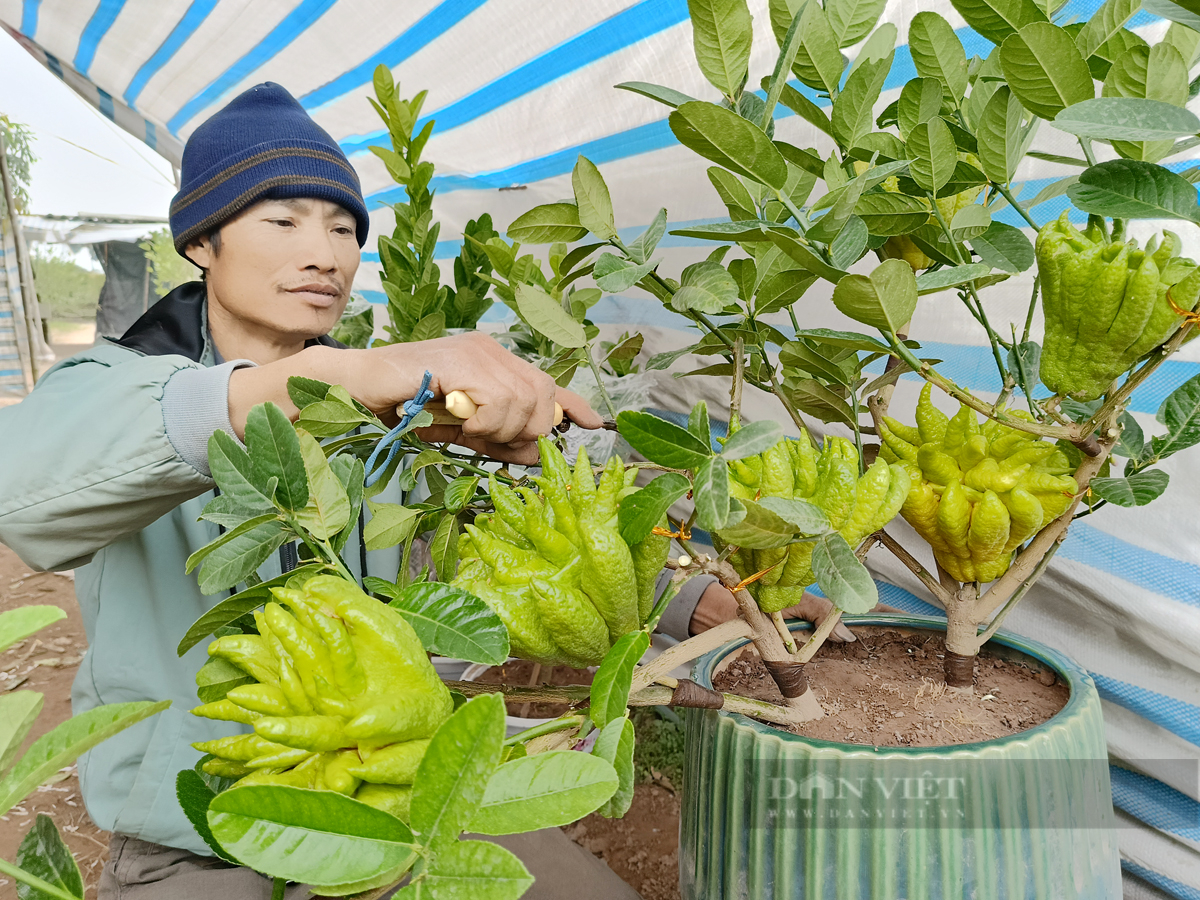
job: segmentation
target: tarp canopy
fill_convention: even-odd
[[[611,191],[623,237],[633,237],[665,206],[672,226],[726,216],[704,173],[708,164],[675,142],[662,105],[612,87],[619,82],[648,80],[703,98],[714,98],[694,63],[686,0],[597,0],[551,3],[522,0],[65,0],[0,0],[0,22],[26,49],[109,118],[177,164],[187,135],[233,96],[260,81],[280,82],[340,142],[359,172],[371,212],[373,236],[392,231],[392,214],[385,204],[403,196],[369,146],[387,139],[369,102],[373,69],[382,62],[392,70],[404,96],[429,90],[423,113],[437,124],[423,157],[436,163],[434,216],[441,221],[443,272],[457,253],[464,223],[488,211],[500,230],[527,208],[571,196],[570,173],[581,152],[599,165]],[[1130,510],[1108,507],[1075,526],[1046,577],[1006,625],[1066,650],[1092,672],[1104,699],[1111,754],[1130,768],[1113,769],[1115,799],[1127,827],[1118,836],[1129,882],[1126,897],[1200,897],[1200,799],[1195,761],[1200,753],[1200,539],[1195,524],[1200,492],[1193,453],[1167,460],[1173,490],[1152,506]],[[998,394],[999,378],[978,325],[949,292],[923,298],[911,330],[944,373],[985,396]],[[631,328],[645,332],[648,350],[674,349],[694,340],[681,319],[633,291],[604,299],[590,314],[609,337]],[[967,27],[946,0],[890,0],[883,18],[898,25],[900,45],[879,108],[892,101],[915,72],[907,46],[907,24],[918,11],[937,10],[952,23],[970,56],[987,56],[993,45]],[[1160,429],[1153,415],[1170,390],[1200,372],[1198,341],[1135,393],[1132,412],[1149,435]],[[716,413],[728,400],[718,380],[655,374],[653,406],[676,416],[702,397]],[[871,555],[886,601],[913,611],[934,611],[921,585],[878,551]],[[987,294],[993,321],[1022,321],[1033,281],[1030,272]],[[764,0],[749,0],[756,24],[750,83],[770,73],[777,53]],[[1027,159],[1020,170],[1022,200],[1029,200],[1050,183],[1079,171],[1067,164]],[[713,246],[670,235],[659,245],[663,272],[674,275]],[[828,150],[828,138],[787,110],[779,109],[776,135],[796,144]],[[804,326],[847,326],[816,287],[798,312]],[[1200,230],[1185,223],[1139,222],[1133,233],[1142,238],[1165,224],[1183,235],[1187,255],[1200,256]],[[372,240],[355,286],[371,300],[383,301]],[[1034,147],[1048,153],[1077,155],[1074,139],[1043,124]],[[1128,25],[1153,43],[1162,37],[1168,23],[1142,10]],[[1088,18],[1098,0],[1069,0],[1059,21]],[[1038,222],[1048,221],[1068,206],[1060,194],[1031,209]],[[902,379],[893,408],[911,410],[919,384]],[[749,416],[780,416],[777,404],[748,396]],[[712,358],[683,357],[678,371],[700,367]],[[1173,157],[1164,164],[1179,172],[1197,160]],[[995,217],[1018,227],[1024,224],[1010,208]],[[899,521],[894,533],[916,539]]]

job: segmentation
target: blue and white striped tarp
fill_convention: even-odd
[[[635,236],[664,205],[674,225],[725,217],[704,173],[708,164],[676,144],[667,126],[664,106],[611,87],[622,81],[660,82],[697,97],[713,97],[693,62],[686,0],[603,0],[537,4],[522,0],[115,0],[0,0],[0,22],[25,48],[109,118],[177,164],[190,131],[235,94],[266,79],[284,84],[342,145],[361,175],[375,234],[391,232],[389,203],[403,197],[368,147],[385,139],[368,99],[375,65],[388,64],[406,95],[428,88],[425,115],[437,123],[424,156],[437,164],[435,215],[443,223],[438,257],[448,266],[468,220],[488,211],[500,228],[530,206],[571,196],[570,171],[581,152],[599,165],[610,187],[623,235]],[[1196,774],[1200,748],[1200,535],[1195,525],[1200,496],[1196,453],[1168,460],[1172,491],[1150,507],[1132,510],[1109,507],[1076,525],[1047,576],[1008,621],[1010,627],[1066,650],[1092,673],[1104,699],[1112,758],[1138,775],[1113,774],[1116,801],[1124,828],[1120,839],[1131,891],[1160,891],[1180,898],[1200,896]],[[987,396],[1000,388],[990,355],[974,320],[946,293],[923,297],[911,330],[948,375]],[[590,313],[608,339],[626,329],[643,330],[650,354],[694,341],[679,318],[642,294],[632,293],[603,299]],[[880,107],[891,102],[914,72],[907,48],[907,24],[917,11],[933,9],[949,18],[970,54],[987,55],[991,44],[967,29],[946,0],[891,0],[884,17],[899,28],[900,46]],[[1138,391],[1131,409],[1148,434],[1154,433],[1157,405],[1174,387],[1200,372],[1200,350],[1193,344]],[[728,400],[719,380],[654,374],[654,406],[678,415],[703,397],[716,413]],[[907,571],[878,551],[870,556],[887,603],[928,612],[930,599]],[[1032,278],[1016,277],[986,294],[992,321],[1023,321]],[[756,32],[750,82],[770,72],[776,52],[764,0],[750,0]],[[669,237],[659,247],[663,271],[673,275],[712,248],[696,240]],[[1024,200],[1077,168],[1027,159],[1020,172]],[[818,286],[798,312],[804,327],[846,327]],[[827,147],[824,135],[781,108],[776,134],[801,146]],[[382,303],[378,258],[369,242],[355,287]],[[1043,124],[1033,148],[1072,155],[1073,139]],[[1166,24],[1142,11],[1129,24],[1154,43]],[[918,383],[902,378],[892,406],[901,415],[915,403]],[[743,406],[749,417],[781,417],[778,407],[749,394]],[[1066,19],[1090,16],[1099,0],[1068,0]],[[1067,208],[1060,196],[1031,210],[1040,223]],[[1200,256],[1200,229],[1175,223],[1193,257]],[[712,361],[688,355],[673,370],[687,371]],[[892,530],[914,547],[915,536],[899,521]],[[1198,155],[1167,163],[1178,170],[1197,163]],[[504,309],[498,305],[488,319],[501,328]],[[1009,209],[997,218],[1022,225]],[[1140,223],[1141,236],[1161,223]]]

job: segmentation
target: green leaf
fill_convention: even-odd
[[[271,517],[217,547],[202,561],[199,577],[199,588],[203,594],[213,594],[237,585],[256,572],[272,553],[293,536],[277,518]]]
[[[456,572],[459,557],[458,552],[459,525],[456,515],[447,512],[440,520],[430,540],[429,549],[439,580],[446,583],[452,580]]]
[[[1000,62],[1012,92],[1025,108],[1047,120],[1053,120],[1062,109],[1094,97],[1094,88],[1090,71],[1069,33],[1060,27],[1044,22],[1037,22],[1021,27],[1019,33],[1006,38],[1001,48]]]
[[[302,408],[297,424],[313,435],[319,437],[332,437],[342,435],[356,426],[370,420],[356,408],[336,400],[322,400]]]
[[[979,126],[978,158],[988,178],[999,183],[1008,183],[1012,178],[1023,155],[1024,133],[1022,126],[1023,107],[1007,86],[1002,86],[994,93],[984,108]]]
[[[1007,224],[994,221],[985,231],[971,239],[971,246],[980,257],[982,262],[995,269],[1016,274],[1029,269],[1035,262],[1034,248],[1026,235],[1019,229]]]
[[[908,37],[910,50],[916,70],[921,76],[937,79],[945,89],[948,96],[956,103],[964,97],[968,86],[967,61],[963,46],[948,21],[937,13],[926,11],[915,14],[910,24]]]
[[[635,789],[635,772],[634,761],[635,733],[633,724],[626,716],[609,722],[599,733],[591,754],[610,762],[619,776],[619,785],[613,796],[599,811],[604,817],[617,818],[624,816],[631,806]]]
[[[985,232],[991,223],[991,218],[986,208],[978,204],[970,204],[960,209],[948,224],[953,238],[958,241],[964,241],[969,240]]]
[[[33,826],[22,840],[17,851],[16,864],[27,873],[81,900],[84,896],[84,886],[81,872],[73,856],[61,837],[52,819],[46,815],[39,812]],[[58,900],[51,895],[18,880],[16,887],[17,900]]]
[[[1107,0],[1091,17],[1075,37],[1075,42],[1085,60],[1094,54],[1100,47],[1121,30],[1128,21],[1142,6],[1141,0]]]
[[[611,763],[594,755],[568,751],[555,751],[520,758],[500,765],[489,780],[483,800],[471,823],[470,830],[475,833],[493,835],[513,834],[569,824],[593,812],[609,800],[620,784],[618,776]]]
[[[1190,114],[1182,109],[1188,101],[1191,93],[1188,77],[1188,66],[1178,48],[1164,42],[1151,47],[1135,45],[1117,57],[1107,74],[1102,92],[1104,99],[1124,98],[1127,104],[1142,101],[1154,101],[1167,104],[1171,109],[1161,111],[1168,124],[1189,121]],[[1154,162],[1177,151],[1171,136],[1156,140],[1142,139],[1141,134],[1134,134],[1130,140],[1113,140],[1112,146],[1121,157]]]
[[[1071,203],[1084,212],[1105,216],[1132,219],[1155,218],[1174,218],[1200,222],[1196,188],[1185,179],[1161,166],[1146,162],[1118,159],[1103,162],[1089,168],[1078,176],[1078,181],[1067,190]]]
[[[779,101],[802,118],[829,136],[833,137],[832,126],[830,120],[824,111],[802,94],[789,85],[784,85],[780,94]]]
[[[890,259],[877,266],[870,275],[847,275],[838,282],[833,293],[833,301],[838,310],[851,318],[882,331],[896,332],[909,322],[916,307],[918,294],[917,283],[910,266],[902,260]]]
[[[759,502],[760,506],[778,516],[788,523],[800,534],[809,535],[821,534],[830,530],[831,526],[824,512],[817,506],[806,501],[779,497],[763,497]]]
[[[761,420],[746,425],[729,437],[719,455],[727,460],[735,460],[756,455],[775,445],[784,437],[782,429],[777,422],[769,420]]]
[[[816,3],[807,3],[803,10],[799,27],[801,42],[793,67],[795,74],[808,87],[832,95],[836,93],[844,66],[844,59],[839,51],[837,37],[820,5]]]
[[[217,841],[213,835],[208,823],[207,813],[213,799],[217,796],[198,772],[193,769],[183,769],[176,776],[176,796],[185,815],[197,833],[214,852],[217,856],[234,865],[240,865]]]
[[[43,706],[44,698],[42,694],[34,691],[24,690],[0,694],[0,775],[5,774],[37,718]]]
[[[737,96],[746,80],[753,33],[751,16],[745,0],[687,0],[692,25],[694,50],[701,73],[718,91],[731,98]]]
[[[875,338],[857,333],[818,328],[819,329],[803,329],[796,332],[796,336],[805,338],[838,347],[871,353],[881,353],[890,354],[891,350],[887,345]]]
[[[834,267],[823,260],[806,241],[792,233],[779,229],[771,229],[766,233],[769,239],[792,259],[799,263],[802,269],[836,284],[845,276],[845,272]]]
[[[665,233],[668,215],[666,208],[660,208],[653,221],[628,247],[628,251],[632,260],[640,265],[648,261]]]
[[[586,341],[583,325],[575,320],[562,306],[540,287],[522,283],[515,286],[517,308],[521,315],[536,332],[564,347],[583,347]]]
[[[1149,141],[1170,140],[1200,132],[1200,118],[1188,110],[1172,104],[1156,100],[1121,97],[1102,97],[1084,101],[1062,110],[1054,119],[1055,127],[1068,133],[1102,140]]]
[[[912,157],[909,169],[912,179],[924,190],[937,193],[950,181],[957,164],[957,148],[950,130],[941,118],[934,118],[913,128],[907,140],[907,145]]]
[[[297,408],[302,410],[306,406],[325,399],[331,386],[325,382],[301,376],[289,376],[287,384],[287,390],[290,398]]]
[[[556,203],[537,206],[518,217],[508,228],[507,234],[510,239],[529,244],[546,244],[560,241],[571,242],[581,239],[588,234],[588,229],[581,225],[578,208],[574,204],[566,203]]]
[[[700,400],[693,407],[689,414],[687,430],[700,441],[712,443],[712,430],[706,401]]]
[[[215,657],[209,659],[196,674],[197,695],[202,704],[218,701],[224,698],[230,690],[242,684],[253,682],[253,678],[244,671],[226,659]]]
[[[636,631],[621,635],[606,654],[593,679],[590,691],[589,716],[599,729],[612,721],[626,715],[634,668],[650,646],[650,637],[645,631]]]
[[[1122,431],[1117,443],[1113,448],[1112,454],[1137,460],[1144,450],[1144,434],[1136,419],[1127,412],[1123,412],[1120,417],[1119,421]]]
[[[658,265],[658,260],[652,260],[637,264],[605,251],[596,259],[593,276],[598,287],[609,293],[619,293],[631,288]]]
[[[367,504],[372,516],[366,523],[364,531],[364,540],[367,550],[387,549],[407,541],[417,526],[422,511],[396,504],[375,503],[368,499]]]
[[[722,242],[766,242],[771,240],[770,235],[771,223],[760,220],[707,223],[673,230],[669,234]]]
[[[937,292],[968,283],[988,275],[992,269],[985,263],[972,263],[964,265],[937,269],[927,272],[916,278],[916,282],[918,294],[923,295]]]
[[[456,513],[464,509],[474,496],[480,477],[476,475],[463,475],[452,480],[443,493],[443,504],[448,511]]]
[[[815,379],[807,378],[786,380],[784,386],[788,391],[793,403],[800,411],[805,412],[825,422],[840,422],[851,426],[856,418],[855,412],[843,397]]]
[[[1153,437],[1151,441],[1151,451],[1155,459],[1163,459],[1179,451],[1200,443],[1200,376],[1195,376],[1177,388],[1164,400],[1157,413],[1157,421],[1168,428],[1167,434]]]
[[[444,335],[446,325],[445,313],[438,311],[424,316],[415,324],[409,336],[409,340],[414,342],[437,339]]]
[[[740,520],[734,515],[732,523],[718,529],[717,533],[725,544],[754,549],[766,549],[782,547],[792,542],[797,530],[792,524],[774,512],[759,503],[749,500],[737,500],[744,515]]]
[[[502,665],[509,655],[509,637],[503,622],[486,603],[463,589],[440,583],[417,583],[407,586],[389,605],[398,611],[413,628],[427,651],[445,657],[462,659],[485,665]]]
[[[271,600],[270,587],[284,587],[290,579],[310,577],[323,571],[325,566],[317,564],[308,564],[270,579],[230,597],[211,608],[190,627],[177,648],[177,652],[180,657],[205,638]]]
[[[497,766],[504,737],[504,700],[498,693],[475,697],[459,708],[436,732],[420,764],[414,784],[409,821],[424,845],[440,853],[446,847],[455,843],[462,831],[468,827],[484,797],[487,783]]]
[[[902,89],[900,97],[896,103],[896,124],[902,138],[906,140],[916,126],[939,116],[944,99],[944,88],[937,79],[920,77],[909,80]]]
[[[1008,351],[1007,363],[1010,371],[1015,377],[1019,371],[1023,370],[1031,388],[1037,383],[1041,351],[1040,345],[1034,341],[1028,341],[1017,344]]]
[[[400,819],[336,792],[280,786],[257,785],[232,788],[219,794],[210,802],[207,817],[214,838],[241,863],[266,875],[317,886],[363,880],[382,870],[395,868],[416,855],[411,831]]]
[[[41,605],[20,607],[0,613],[0,652],[13,644],[66,617],[66,612],[57,606]]]
[[[853,215],[846,222],[829,247],[829,253],[832,264],[839,268],[848,268],[861,258],[866,251],[870,236],[868,228],[864,221],[857,215]]]
[[[35,740],[22,757],[0,781],[0,816],[31,793],[48,778],[60,769],[70,764],[80,755],[115,734],[170,706],[170,700],[155,703],[141,701],[105,705],[77,714]]]
[[[528,888],[534,880],[518,857],[503,847],[490,842],[469,840],[453,843],[440,850],[433,858],[421,884],[420,893],[396,894],[397,900],[414,900],[427,897],[431,900],[517,900]],[[406,891],[419,890],[406,887]]]
[[[755,315],[762,316],[782,310],[799,299],[816,280],[816,276],[802,270],[785,270],[769,277],[761,283],[755,298]]]
[[[643,82],[625,82],[615,85],[616,88],[633,92],[657,101],[673,108],[697,99],[671,88],[655,84]]]
[[[762,85],[767,94],[759,122],[764,131],[770,129],[773,135],[775,109],[786,83],[800,48],[802,36],[800,29],[802,10],[793,16],[780,45],[780,51],[771,76],[763,80]],[[742,95],[744,97],[758,95]]]
[[[680,142],[705,158],[733,172],[778,190],[784,188],[788,177],[787,164],[780,152],[762,130],[730,110],[708,102],[693,101],[682,105],[669,114],[668,121],[672,131]]]
[[[628,410],[620,412],[617,419],[618,431],[633,449],[650,461],[670,468],[695,469],[713,455],[710,444],[701,441],[684,429],[670,422],[645,412]]]
[[[952,0],[952,4],[971,28],[995,44],[1000,44],[1010,35],[1031,23],[1047,21],[1047,17],[1032,0]]]
[[[845,147],[853,146],[873,129],[873,108],[892,65],[892,55],[885,59],[878,62],[864,62],[856,66],[847,79],[845,88],[834,101],[830,123],[834,137]]]
[[[705,313],[716,313],[738,301],[738,286],[731,274],[719,263],[712,260],[703,260],[685,267],[681,276],[681,286],[671,298],[671,306],[681,312],[693,310]]]
[[[850,614],[866,614],[878,603],[878,590],[869,573],[840,534],[830,533],[819,537],[814,545],[812,564],[818,586],[834,606]]]
[[[630,547],[644,540],[661,521],[668,509],[691,489],[691,482],[685,477],[677,473],[666,473],[656,478],[644,487],[622,499],[619,506],[618,525],[622,538]]]
[[[703,461],[697,468],[693,485],[693,497],[697,515],[697,525],[704,530],[711,531],[721,528],[729,518],[730,510],[730,502],[727,465],[720,458],[710,458]]]
[[[849,47],[857,43],[869,34],[875,26],[886,5],[886,0],[829,0],[826,4],[826,16],[841,48]]]
[[[1105,500],[1118,506],[1125,507],[1143,506],[1158,498],[1166,490],[1169,480],[1168,473],[1157,468],[1138,472],[1124,478],[1094,478],[1089,485],[1093,493]]]
[[[811,207],[812,212],[828,206],[830,210],[817,220],[807,231],[807,237],[812,240],[830,243],[836,238],[844,224],[850,219],[864,187],[864,182],[857,178],[830,191]]]
[[[223,496],[239,506],[252,510],[269,509],[274,505],[273,492],[269,492],[268,479],[255,469],[247,452],[229,433],[219,429],[210,436],[208,443],[208,460],[212,476]]]
[[[256,473],[261,478],[278,478],[275,494],[275,501],[286,510],[296,512],[304,508],[308,501],[308,487],[303,458],[295,428],[278,406],[270,402],[253,406],[248,415],[245,430],[245,442]]]
[[[580,154],[572,174],[572,183],[580,226],[606,241],[617,237],[612,203],[609,191],[599,170],[590,160]]]
[[[216,539],[192,553],[185,562],[185,573],[189,574],[204,560],[217,550],[264,524],[279,521],[279,514],[273,510],[247,519],[243,518],[239,523],[222,534]]]
[[[929,208],[917,198],[902,194],[883,191],[876,191],[863,194],[856,205],[855,214],[860,217],[865,224],[869,233],[883,237],[906,234],[925,223],[930,215]]]
[[[335,475],[346,490],[350,507],[350,512],[345,526],[333,541],[333,549],[340,554],[358,522],[363,500],[365,473],[364,463],[361,459],[344,456],[334,456],[329,461]]]
[[[328,540],[343,530],[351,516],[351,507],[349,497],[343,484],[334,473],[319,444],[308,432],[300,429],[298,436],[309,487],[309,500],[305,508],[296,513],[296,521],[313,535],[322,540]]]

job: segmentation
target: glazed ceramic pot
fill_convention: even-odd
[[[1121,900],[1121,882],[1104,732],[1098,693],[1086,671],[1061,654],[1034,641],[1001,632],[988,643],[987,651],[1039,670],[1052,669],[1071,692],[1064,708],[1041,725],[1008,737],[946,747],[882,748],[807,738],[776,729],[743,716],[711,710],[688,710],[679,852],[681,885],[684,900],[1004,900]],[[878,625],[910,632],[945,630],[945,620],[931,616],[846,616],[850,625]],[[692,679],[706,687],[749,641],[739,639],[697,660]]]

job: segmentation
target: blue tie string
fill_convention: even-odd
[[[430,372],[426,370],[419,391],[415,396],[403,404],[403,414],[399,423],[380,440],[368,459],[365,467],[368,474],[365,480],[365,487],[372,487],[388,469],[402,446],[399,439],[409,426],[414,417],[422,411],[426,403],[433,399],[434,394],[429,387],[432,376]],[[376,469],[376,464],[381,453],[386,450],[388,455]]]

